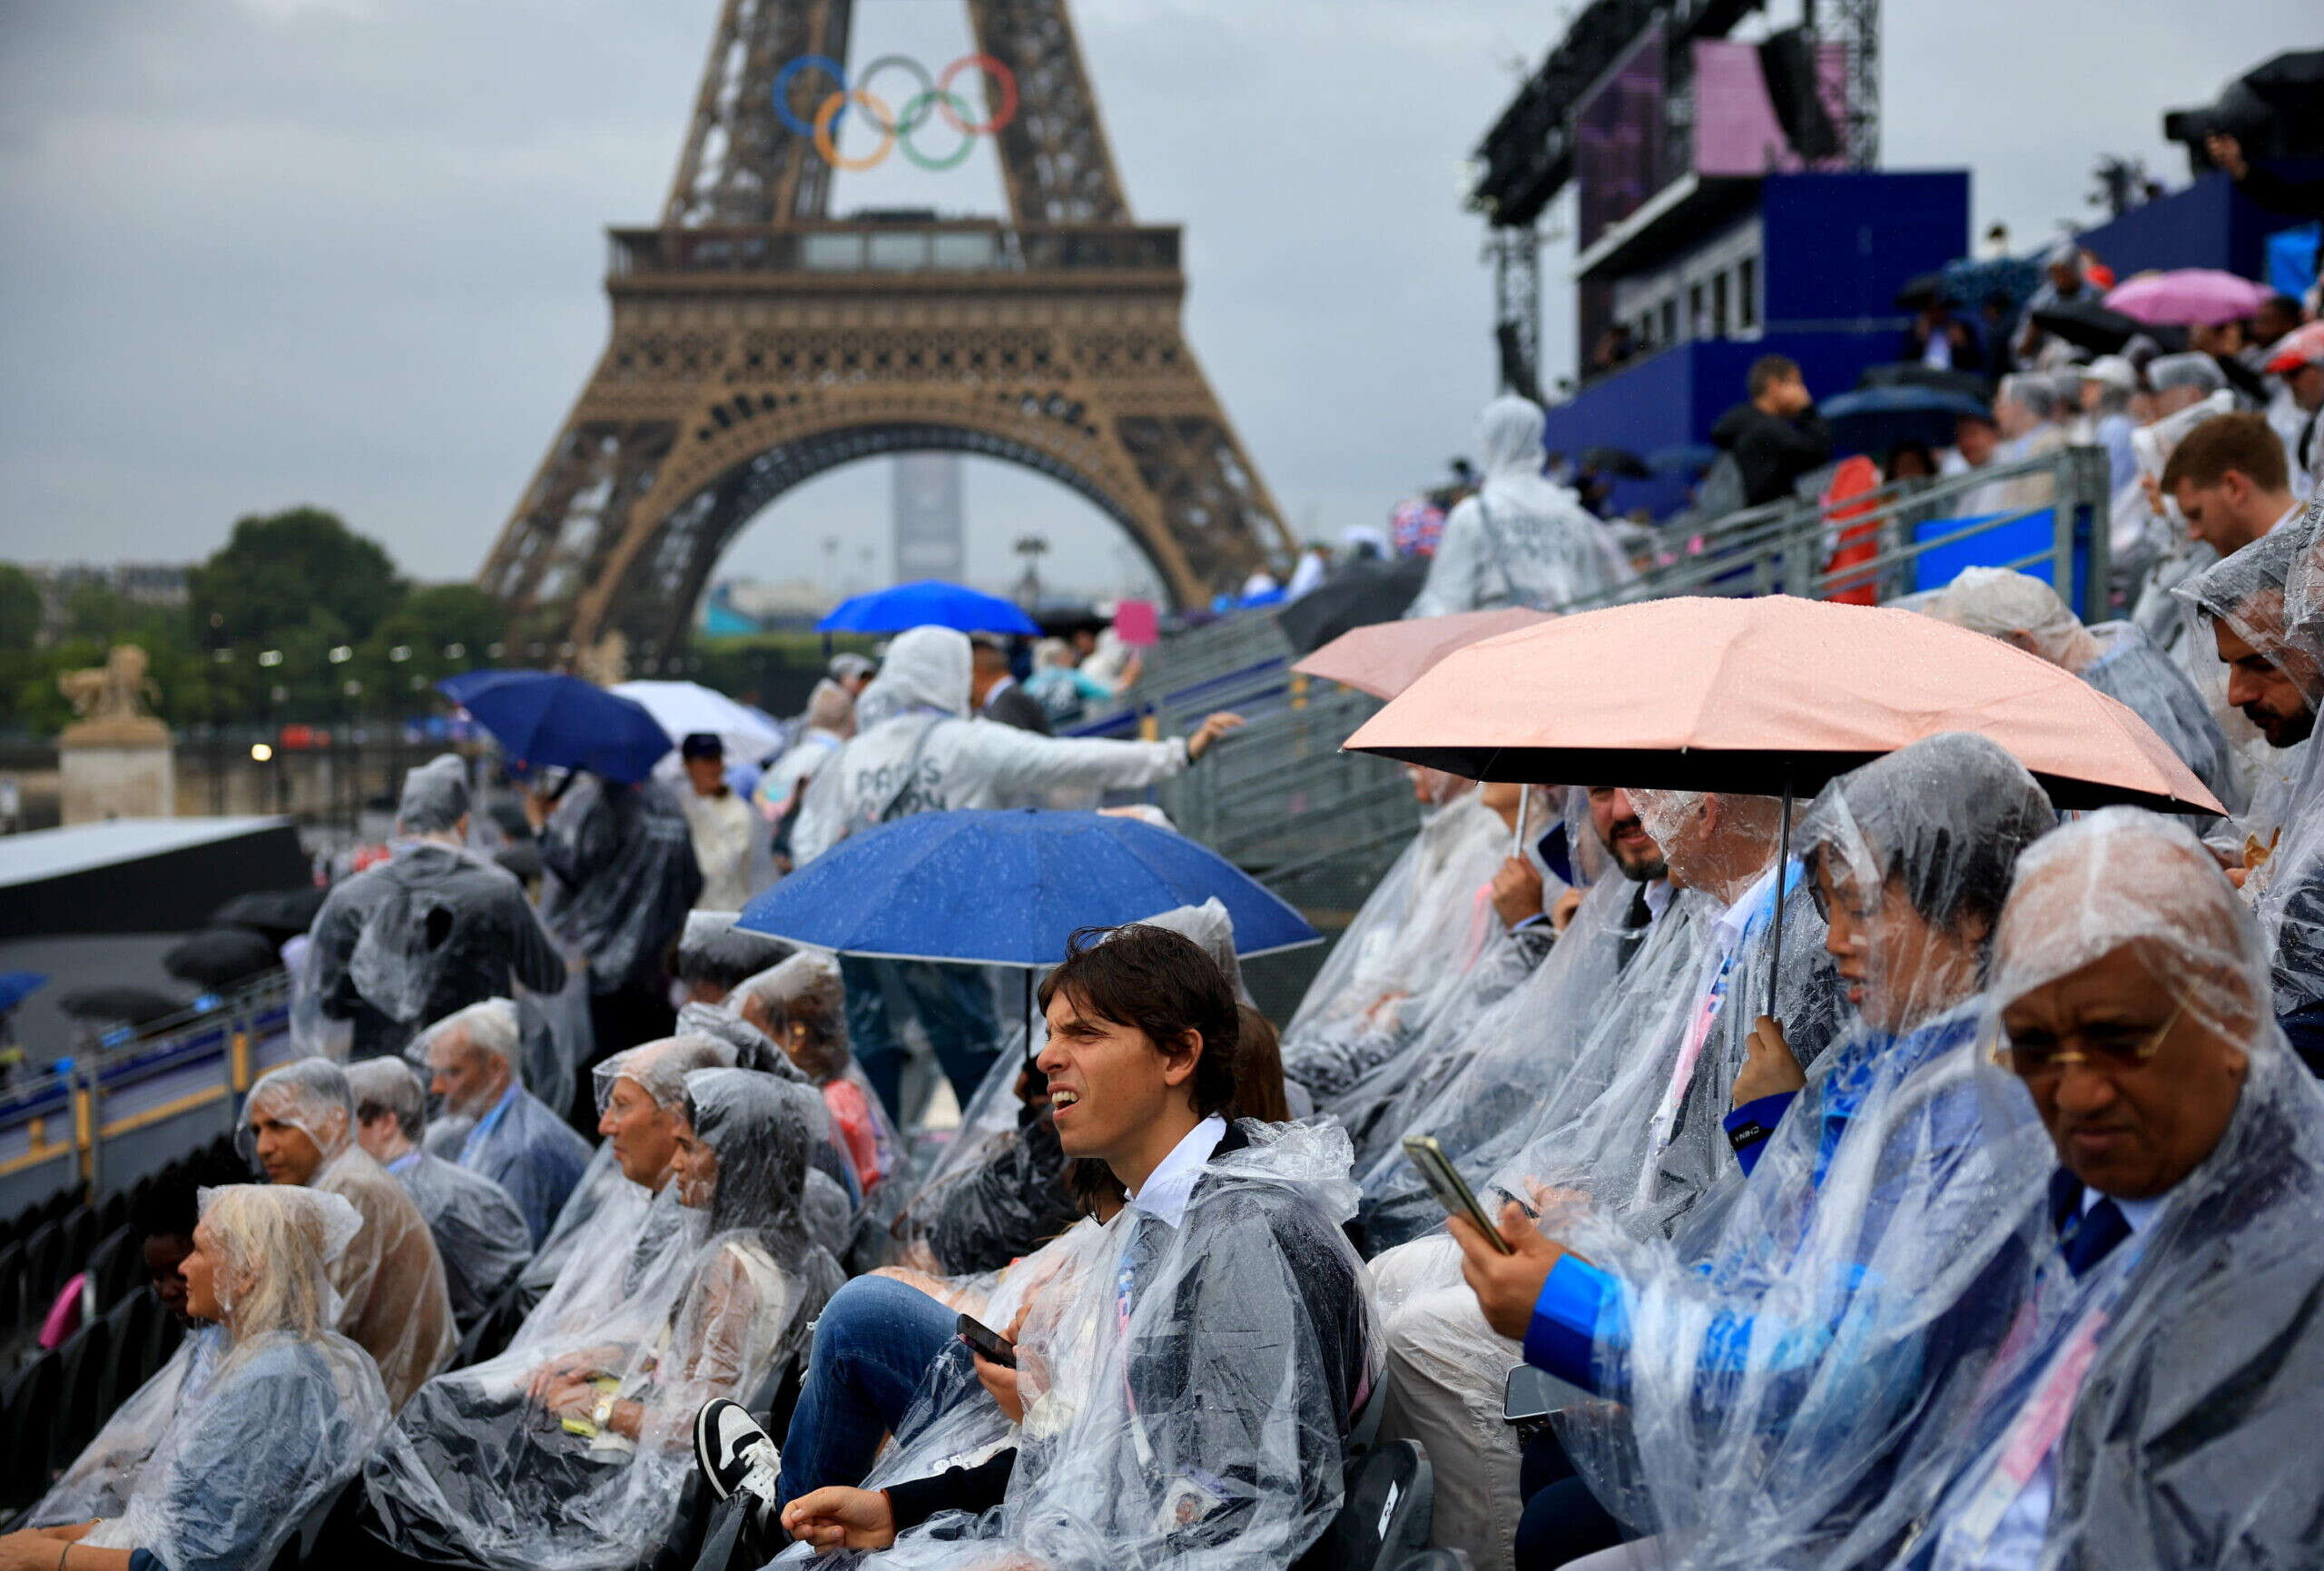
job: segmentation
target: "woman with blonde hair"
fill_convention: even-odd
[[[0,1536],[0,1569],[21,1571],[232,1571],[268,1565],[306,1516],[353,1477],[390,1418],[388,1398],[369,1355],[333,1329],[340,1309],[329,1270],[362,1223],[353,1206],[336,1194],[287,1186],[235,1185],[202,1192],[193,1250],[182,1265],[190,1314],[224,1328],[225,1349],[208,1384],[172,1416],[118,1517]]]

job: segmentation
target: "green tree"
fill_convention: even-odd
[[[504,606],[473,584],[455,582],[412,588],[400,605],[380,620],[359,651],[352,673],[364,683],[367,711],[412,713],[428,709],[430,685],[445,677],[502,662],[490,652],[504,646],[507,619]]]
[[[228,544],[190,575],[189,589],[193,625],[211,644],[280,646],[292,630],[327,619],[351,639],[361,640],[402,600],[408,589],[389,553],[379,543],[350,529],[335,513],[303,506],[273,515],[246,517],[237,522]]]
[[[32,650],[37,643],[42,620],[43,604],[40,591],[30,575],[15,563],[0,563],[0,649],[19,654]]]

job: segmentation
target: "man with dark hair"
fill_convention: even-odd
[[[1787,499],[1798,479],[1830,460],[1833,451],[1832,436],[1804,381],[1799,364],[1787,357],[1769,353],[1754,361],[1747,377],[1748,401],[1728,410],[1710,430],[1711,443],[1732,453],[1742,481],[1747,508]]]
[[[1052,733],[1046,709],[1015,679],[1005,641],[980,635],[971,640],[971,706],[977,716],[1045,736]]]
[[[2173,450],[2159,479],[2160,490],[2178,506],[2191,537],[2211,545],[2221,558],[2229,558],[2291,518],[2300,506],[2289,489],[2289,473],[2282,442],[2261,414],[2239,412],[2214,417],[2193,427]]]
[[[1040,1058],[1065,1153],[1102,1160],[1128,1194],[1128,1204],[1042,1289],[1019,1345],[1026,1378],[977,1353],[975,1376],[1013,1419],[1038,1407],[1045,1420],[980,1465],[913,1477],[943,1449],[908,1425],[872,1489],[828,1484],[829,1438],[818,1432],[825,1399],[812,1374],[791,1431],[788,1457],[732,1403],[706,1407],[697,1425],[698,1459],[722,1497],[749,1487],[761,1529],[780,1528],[819,1547],[881,1548],[940,1513],[968,1512],[980,1536],[1014,1545],[1037,1523],[1123,1565],[1174,1561],[1234,1542],[1240,1564],[1285,1566],[1318,1537],[1341,1502],[1342,1440],[1380,1365],[1361,1270],[1341,1230],[1348,1146],[1338,1130],[1231,1123],[1239,1021],[1232,986],[1200,946],[1177,933],[1139,924],[1080,934],[1040,990],[1049,1036]],[[944,1348],[945,1313],[919,1368],[895,1369],[909,1387]],[[860,1474],[871,1447],[849,1458]]]
[[[720,1005],[746,980],[787,957],[793,949],[782,940],[735,926],[738,912],[699,909],[690,914],[676,949],[675,976],[686,1004]]]

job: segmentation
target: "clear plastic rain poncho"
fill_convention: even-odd
[[[426,1092],[417,1072],[403,1061],[380,1057],[350,1065],[346,1072],[359,1119],[390,1114],[411,1150],[382,1165],[403,1185],[427,1221],[436,1243],[456,1321],[465,1330],[514,1285],[532,1256],[532,1240],[523,1214],[504,1189],[489,1179],[426,1151],[420,1144],[425,1133]]]
[[[1128,1204],[1105,1227],[1067,1236],[1072,1266],[1039,1288],[1018,1344],[1026,1410],[1004,1503],[977,1520],[945,1513],[906,1533],[872,1565],[990,1565],[997,1553],[1020,1552],[1042,1566],[1225,1568],[1285,1567],[1324,1531],[1342,1502],[1343,1435],[1380,1368],[1364,1275],[1339,1227],[1353,1207],[1344,1134],[1334,1127],[1240,1122],[1209,1162],[1176,1226]],[[934,1397],[960,1369],[950,1357],[935,1365],[922,1396]],[[917,1418],[907,1418],[896,1457],[921,1463]],[[866,1485],[891,1487],[904,1477],[883,1462]]]
[[[390,1418],[376,1368],[359,1347],[330,1329],[338,1309],[330,1284],[332,1261],[363,1222],[343,1200],[317,1191],[238,1184],[202,1192],[200,1244],[212,1261],[223,1321],[223,1342],[205,1383],[184,1393],[118,1517],[100,1521],[81,1542],[90,1547],[146,1550],[170,1571],[241,1571],[266,1566],[307,1517],[352,1476]]]
[[[461,1061],[467,1052],[498,1061],[509,1072],[507,1087],[499,1096],[475,1105],[448,1106],[446,1112],[473,1121],[456,1151],[446,1152],[461,1166],[498,1184],[516,1202],[536,1243],[545,1238],[591,1158],[590,1147],[557,1112],[527,1090],[522,1074],[522,1033],[518,1011],[511,999],[486,999],[433,1024],[413,1042],[409,1054],[424,1073]]]
[[[2274,956],[2276,1014],[2290,1015],[2324,1001],[2324,828],[2315,807],[2324,797],[2316,777],[2316,747],[2309,741],[2283,753],[2294,781],[2274,804],[2279,815],[2274,823],[2260,821],[2269,803],[2256,802],[2245,821],[2246,899],[2253,902]],[[2223,622],[2292,682],[2313,711],[2324,697],[2324,626],[2309,614],[2308,586],[2319,536],[2311,513],[2273,530],[2181,588],[2180,594],[2203,623]],[[2296,599],[2287,586],[2297,577],[2302,588]]]
[[[556,881],[543,910],[550,931],[585,962],[595,993],[660,989],[665,950],[682,930],[704,883],[685,818],[665,784],[652,779],[629,786],[585,775],[576,777],[539,834],[542,862]]]
[[[2079,677],[2090,686],[2129,706],[2150,726],[2231,812],[2240,811],[2244,791],[2219,725],[2188,676],[2131,622],[2111,622],[2085,627],[2047,583],[2012,569],[1973,567],[1965,569],[1923,611],[1935,618],[2014,644]]]
[[[1068,1164],[1045,1106],[1036,1109],[1019,1092],[1021,1081],[1035,1096],[1046,1092],[1046,1076],[1033,1065],[1046,1039],[1045,1021],[1034,1012],[1031,1045],[1024,1043],[1020,1023],[966,1108],[950,1142],[933,1163],[891,1232],[904,1245],[904,1262],[945,1278],[993,1273],[1072,1228],[1084,1214],[1065,1182]],[[1195,941],[1220,967],[1239,998],[1244,994],[1231,916],[1215,896],[1197,906],[1182,906],[1141,919],[1140,924],[1168,928]]]
[[[373,1357],[392,1408],[399,1408],[451,1356],[458,1336],[439,1257],[426,1220],[409,1196],[354,1140],[354,1102],[343,1070],[326,1060],[309,1058],[280,1066],[257,1081],[245,1102],[245,1116],[272,1118],[303,1131],[324,1158],[305,1187],[340,1196],[353,1206],[365,1224],[350,1245],[333,1257],[330,1280],[342,1307],[338,1329]],[[246,1156],[253,1149],[247,1122],[241,1135]]]
[[[1009,726],[970,720],[971,648],[965,634],[945,627],[921,627],[899,634],[857,706],[858,731],[835,757],[815,774],[792,836],[794,859],[803,865],[852,833],[924,811],[1016,806],[1092,805],[1105,791],[1137,789],[1179,773],[1188,762],[1183,740],[1135,741],[1040,736]]]
[[[1488,887],[1511,843],[1502,818],[1468,789],[1430,815],[1366,898],[1314,979],[1282,1037],[1285,1077],[1305,1085],[1323,1106],[1406,1044],[1499,930]]]
[[[1578,1401],[1560,1416],[1560,1438],[1603,1504],[1684,1564],[1794,1565],[1878,1502],[1902,1450],[1923,1427],[1945,1425],[1970,1401],[2008,1322],[1993,1287],[2027,1261],[2032,1206],[2054,1157],[2022,1094],[1986,1058],[1978,1026],[1985,951],[2020,854],[2056,823],[2042,789],[2004,750],[1981,736],[1935,736],[1837,780],[1821,794],[1797,837],[1826,900],[1846,910],[1854,1024],[1809,1070],[1804,1090],[1741,1105],[1728,1123],[1738,1140],[1773,1129],[1739,1152],[1751,1175],[1725,1206],[1694,1214],[1669,1244],[1557,1201],[1544,1213],[1543,1229],[1585,1259],[1561,1266],[1527,1342],[1527,1358],[1617,1407]]]
[[[2223,1135],[2190,1174],[2159,1198],[2161,1209],[2077,1280],[2054,1246],[2060,1223],[2037,1180],[2021,1202],[2036,1208],[2039,1251],[1995,1299],[2008,1338],[1970,1408],[1943,1428],[1925,1424],[1905,1465],[1892,1471],[1877,1509],[1818,1565],[1835,1569],[1900,1565],[1935,1571],[2000,1563],[2148,1571],[2198,1566],[2298,1566],[2314,1565],[2324,1485],[2313,1454],[2324,1361],[2324,1096],[2270,1023],[2266,951],[2252,923],[2205,849],[2180,825],[2134,810],[2111,807],[2057,831],[2024,857],[1996,940],[1989,996],[1994,1011],[2128,946],[2178,1013],[2244,1053],[2249,1063]],[[2192,1073],[2194,1047],[2168,1050],[2175,1073]],[[2047,1512],[2021,1483],[2047,1475]]]
[[[24,1519],[25,1526],[36,1527],[75,1524],[122,1515],[150,1457],[181,1409],[201,1398],[226,1346],[227,1332],[215,1324],[196,1324],[184,1334],[169,1360],[114,1410],[97,1435]]]
[[[1483,477],[1478,492],[1455,505],[1446,521],[1422,591],[1404,613],[1410,618],[1519,605],[1548,609],[1616,592],[1636,577],[1610,530],[1584,509],[1577,494],[1543,474],[1545,415],[1539,406],[1521,397],[1503,396],[1488,404],[1480,416],[1476,438]]]
[[[429,1383],[365,1467],[366,1493],[384,1536],[398,1551],[434,1562],[487,1567],[610,1568],[636,1566],[667,1537],[694,1464],[692,1428],[695,1412],[712,1398],[749,1399],[763,1381],[801,1353],[812,1319],[843,1278],[837,1262],[807,1237],[800,1205],[822,1109],[808,1089],[751,1071],[697,1070],[684,1080],[692,1136],[708,1157],[675,1181],[686,1208],[702,1215],[704,1238],[675,1294],[640,1295],[616,1306],[602,1323],[556,1342],[532,1344]],[[553,1412],[527,1388],[542,1371],[584,1383]]]
[[[659,1292],[655,1283],[685,1270],[699,1244],[699,1214],[682,1206],[667,1163],[645,1183],[626,1177],[610,1137],[603,1141],[523,1280],[538,1299],[510,1344],[510,1350],[574,1334],[604,1321],[622,1301]],[[685,1079],[699,1070],[737,1067],[733,1047],[710,1036],[682,1035],[641,1044],[609,1056],[594,1069],[596,1102],[602,1118],[612,1103],[616,1082],[626,1079],[644,1092],[654,1105],[665,1140],[686,1118]]]
[[[399,832],[416,837],[399,845],[389,861],[348,878],[332,890],[310,928],[308,961],[313,993],[324,1015],[353,1022],[352,1052],[359,1057],[401,1051],[418,1027],[485,998],[510,995],[515,984],[554,997],[566,983],[566,967],[513,874],[459,845],[456,826],[468,811],[468,789],[460,760],[448,754],[408,773],[399,814]]]
[[[836,957],[820,951],[801,951],[740,984],[730,1000],[730,1006],[784,1051],[800,1072],[819,1088],[831,1115],[832,1131],[848,1159],[857,1192],[870,1198],[891,1174],[901,1176],[907,1166],[904,1142],[850,1051],[843,983]],[[891,1208],[901,1206],[904,1198],[900,1192],[885,1202]]]

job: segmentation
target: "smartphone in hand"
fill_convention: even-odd
[[[1450,1216],[1462,1216],[1471,1220],[1499,1252],[1509,1254],[1514,1252],[1434,1137],[1426,1135],[1403,1136],[1402,1146],[1431,1191]]]
[[[1018,1361],[1014,1345],[972,1316],[964,1312],[959,1315],[957,1325],[959,1337],[988,1361],[1000,1367],[1016,1368]]]

